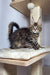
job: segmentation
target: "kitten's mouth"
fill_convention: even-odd
[[[33,33],[39,33],[39,31],[37,30],[33,30]]]

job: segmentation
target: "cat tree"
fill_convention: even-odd
[[[37,2],[36,0],[12,0],[11,4],[10,4],[10,6],[17,10],[20,11],[21,13],[28,17],[30,16],[30,24],[32,24],[32,15],[36,23],[38,20],[40,16],[40,21],[39,21],[39,24],[41,24],[41,8],[42,8],[43,11],[42,12],[43,14],[49,14],[50,12],[49,8],[50,8],[49,6],[50,0],[38,0]],[[42,75],[42,58],[44,58],[47,54],[50,53],[50,48],[49,48],[49,51],[47,47],[46,51],[39,53],[38,55],[35,56],[26,60],[19,59],[18,61],[17,59],[8,58],[8,59],[3,57],[2,58],[0,57],[0,63],[10,64],[10,65],[6,65],[4,66],[6,71],[7,71],[8,75],[12,75],[14,71],[14,75],[16,75],[16,66],[13,66],[14,65],[24,66],[25,68],[26,66],[30,66],[31,65],[31,75]],[[41,44],[41,33],[38,42]],[[27,3],[33,2],[34,4],[31,4],[31,7],[30,4]],[[3,49],[3,52],[4,50],[7,50],[7,49]],[[11,67],[12,71],[10,70]],[[34,4],[35,4],[35,7],[34,7]],[[2,52],[2,49],[0,53]],[[38,51],[36,53],[38,53]],[[27,57],[29,56],[27,55]],[[45,6],[46,3],[46,6]],[[41,6],[41,8],[40,7]],[[23,53],[21,52],[21,53]],[[2,56],[2,54],[1,55]],[[47,3],[48,3],[48,4]],[[27,7],[28,7],[28,8]],[[47,7],[47,8],[46,7]],[[46,9],[47,9],[47,10]],[[37,12],[37,13],[36,12]],[[9,50],[9,49],[8,49]],[[35,52],[34,53],[35,53]],[[3,53],[4,54],[4,53]],[[3,55],[4,56],[4,55]],[[11,66],[12,65],[12,66]]]

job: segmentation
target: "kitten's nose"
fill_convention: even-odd
[[[35,23],[34,26],[37,26],[37,23]]]

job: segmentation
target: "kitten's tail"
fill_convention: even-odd
[[[13,26],[14,26],[18,29],[19,29],[19,25],[14,22],[12,22],[9,24],[9,27],[8,31],[9,37],[13,32]]]

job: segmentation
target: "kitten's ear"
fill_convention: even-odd
[[[37,23],[39,24],[37,25],[42,25],[42,20],[40,16]]]
[[[34,26],[34,19],[33,16],[30,22],[30,26],[31,28],[33,24]]]

